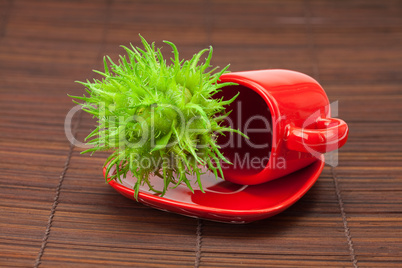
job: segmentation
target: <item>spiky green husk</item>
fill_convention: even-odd
[[[129,171],[137,178],[134,189],[137,198],[140,186],[146,183],[152,191],[165,194],[170,184],[178,185],[184,183],[192,190],[188,175],[196,175],[199,187],[202,191],[201,166],[207,166],[218,178],[218,171],[223,178],[220,160],[229,163],[219,151],[220,147],[216,143],[217,136],[225,131],[241,133],[236,130],[219,125],[228,114],[224,106],[231,103],[235,98],[227,101],[212,98],[221,88],[234,83],[217,83],[221,75],[227,71],[229,65],[217,73],[215,68],[208,71],[212,55],[212,47],[205,49],[194,55],[191,60],[180,60],[178,50],[172,42],[163,41],[173,49],[174,57],[171,64],[167,64],[159,48],[156,50],[154,43],[149,44],[141,37],[145,50],[133,46],[124,48],[128,56],[120,56],[119,62],[115,63],[108,57],[104,59],[104,72],[94,71],[105,77],[101,80],[78,82],[84,85],[89,96],[73,97],[82,101],[83,109],[98,119],[98,126],[87,138],[92,148],[83,152],[112,150],[113,152],[106,161],[107,175],[114,166],[116,171],[108,179],[125,178]],[[164,187],[162,191],[155,190],[150,183],[149,178],[153,173],[164,180]],[[208,56],[203,64],[198,64],[202,55],[209,51]]]

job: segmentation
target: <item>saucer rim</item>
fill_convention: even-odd
[[[324,156],[322,155],[320,160],[319,160],[304,168],[313,168],[310,166],[317,165],[317,166],[313,173],[306,182],[306,183],[302,185],[298,191],[290,197],[276,206],[259,209],[250,209],[246,210],[242,209],[234,209],[216,208],[202,205],[198,205],[165,198],[145,192],[139,192],[138,198],[138,202],[142,203],[145,205],[152,206],[152,203],[163,205],[163,208],[156,207],[159,209],[169,211],[168,207],[172,207],[176,209],[181,209],[190,210],[193,214],[202,213],[203,215],[207,215],[211,213],[218,214],[222,216],[233,216],[237,217],[241,216],[264,215],[266,214],[271,215],[279,213],[295,203],[308,192],[318,179],[325,165]],[[109,181],[109,185],[121,194],[135,201],[134,196],[134,190],[124,186],[115,180]],[[209,218],[204,216],[200,216],[200,218]],[[171,211],[174,213],[181,214],[177,212]],[[292,174],[299,172],[300,170],[293,173]],[[191,216],[186,214],[182,215]],[[147,202],[151,202],[151,205]],[[103,172],[105,173],[105,168]]]

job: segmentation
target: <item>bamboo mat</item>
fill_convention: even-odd
[[[251,0],[148,1],[100,0],[96,1],[0,0],[0,267],[258,267],[402,267],[402,139],[402,1],[273,1]],[[350,125],[349,143],[339,152],[339,166],[332,168],[327,166],[316,184],[299,202],[278,216],[245,225],[231,225],[195,219],[155,210],[124,198],[103,182],[101,168],[106,154],[80,155],[80,149],[69,144],[64,132],[64,118],[73,105],[67,94],[80,95],[84,89],[73,81],[93,78],[92,69],[101,69],[103,55],[110,55],[114,58],[123,51],[118,45],[139,44],[138,32],[161,47],[163,39],[177,43],[182,56],[187,58],[204,47],[214,46],[214,66],[224,66],[230,62],[232,71],[273,68],[293,69],[314,76],[325,89],[331,101],[339,101],[339,116]],[[74,118],[74,133],[80,141],[88,134],[94,123],[87,114],[80,114]]]

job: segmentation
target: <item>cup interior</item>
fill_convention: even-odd
[[[221,148],[220,150],[223,154],[233,165],[223,163],[222,166],[226,177],[232,175],[252,175],[258,173],[268,165],[272,147],[272,117],[268,106],[264,99],[256,92],[252,89],[241,85],[223,87],[221,92],[217,93],[214,97],[228,100],[235,96],[238,92],[240,93],[234,102],[226,107],[226,111],[232,111],[223,124],[239,130],[248,136],[249,140],[236,133],[224,132],[225,136],[219,135],[217,142]]]

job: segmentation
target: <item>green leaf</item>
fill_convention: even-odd
[[[155,151],[160,150],[166,147],[167,143],[168,144],[173,132],[173,130],[172,129],[169,133],[160,138],[156,141],[155,146],[150,152],[151,153]]]

